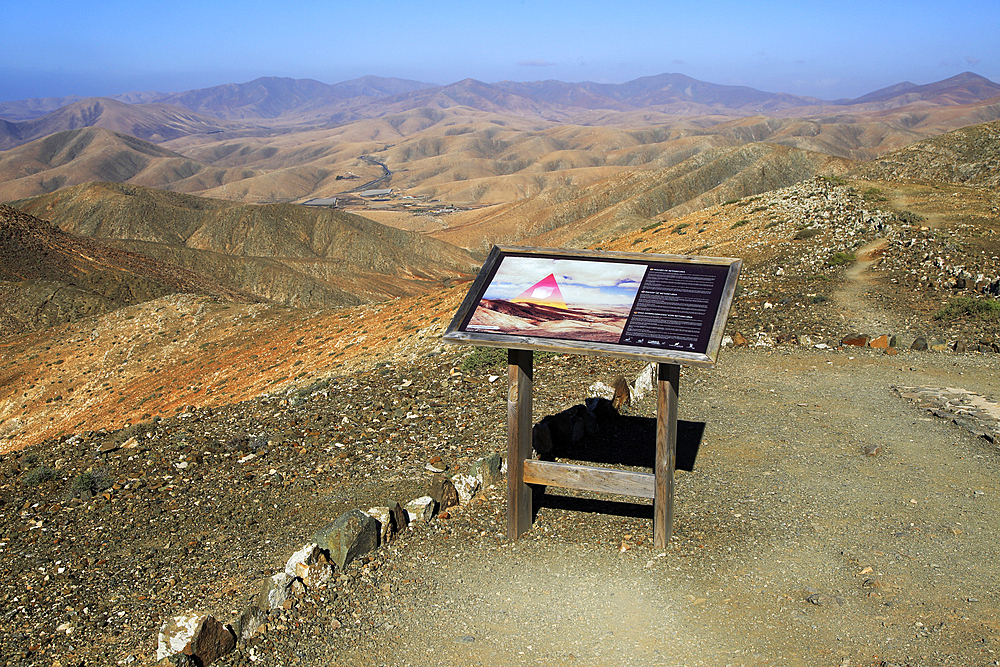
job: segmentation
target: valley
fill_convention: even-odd
[[[953,413],[902,397],[913,387],[961,388],[995,405],[1000,327],[1000,86],[970,74],[927,85],[902,84],[852,100],[822,101],[661,75],[621,85],[463,81],[447,86],[373,77],[331,85],[306,80],[270,79],[183,93],[0,103],[0,366],[0,665],[152,664],[159,622],[188,608],[206,608],[228,623],[256,599],[261,585],[312,532],[351,507],[377,505],[424,489],[430,465],[465,473],[477,457],[505,452],[506,371],[501,360],[440,340],[492,244],[742,258],[744,264],[717,369],[683,369],[681,417],[707,425],[697,469],[678,478],[678,531],[665,553],[653,553],[646,506],[549,492],[528,536],[516,544],[503,542],[504,489],[492,488],[347,568],[329,590],[305,593],[269,615],[267,626],[214,665],[510,663],[531,659],[538,664],[989,664],[998,646],[996,556],[990,528],[1000,516],[993,485],[1000,434],[984,410]],[[535,421],[587,399],[597,383],[638,376],[639,362],[539,354]],[[485,304],[476,323],[486,327],[621,330],[620,314],[498,299]],[[83,474],[103,476],[108,485],[85,499],[68,489]],[[629,416],[652,417],[656,404],[648,395],[627,409]],[[884,347],[847,342],[884,338]]]

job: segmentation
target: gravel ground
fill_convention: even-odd
[[[959,386],[995,398],[1000,392],[993,357],[975,354],[836,352],[784,347],[727,351],[716,370],[684,369],[679,418],[707,424],[693,472],[677,472],[675,536],[665,554],[652,550],[651,507],[625,499],[586,502],[582,494],[549,489],[530,533],[513,545],[503,541],[505,506],[502,489],[493,489],[349,567],[335,585],[276,613],[266,631],[217,664],[706,664],[996,664],[999,584],[994,528],[1000,513],[996,490],[997,447],[902,400],[892,386]],[[159,622],[188,608],[206,608],[228,622],[255,596],[259,580],[275,572],[312,531],[348,509],[417,496],[431,458],[457,471],[504,444],[505,389],[491,368],[453,376],[456,359],[450,349],[414,368],[385,367],[282,398],[265,398],[206,413],[198,411],[148,425],[145,433],[94,434],[55,449],[52,443],[3,458],[2,657],[8,665],[151,663]],[[638,364],[579,357],[554,357],[537,362],[536,418],[580,401],[593,380],[638,371]],[[89,501],[67,500],[71,486],[88,467],[113,485]],[[136,434],[141,445],[96,455],[96,448]],[[650,397],[630,407],[631,416],[653,415]],[[57,472],[48,482],[29,477],[44,465]]]
[[[679,418],[705,428],[691,472],[677,472],[675,536],[664,553],[652,549],[652,508],[645,502],[547,488],[531,530],[515,544],[505,542],[505,489],[495,487],[348,566],[328,588],[297,597],[292,608],[272,611],[265,629],[214,664],[223,665],[711,665],[998,665],[1000,581],[995,529],[1000,519],[997,445],[903,395],[923,386],[961,388],[995,402],[1000,395],[996,354],[900,351],[894,357],[869,348],[817,349],[808,344],[724,349],[717,368],[682,370]],[[256,598],[259,588],[313,532],[346,511],[421,496],[429,481],[428,463],[463,473],[480,457],[505,450],[506,388],[500,364],[460,371],[465,349],[447,347],[408,361],[382,363],[277,394],[229,405],[195,408],[116,431],[90,431],[52,439],[0,457],[0,665],[91,666],[154,663],[157,630],[166,618],[196,607],[229,623]],[[898,333],[904,341],[929,332],[948,340],[996,335],[996,323],[953,332],[929,317],[952,292],[940,276],[913,273],[948,243],[994,243],[992,235],[957,237],[927,235],[927,246],[875,230],[856,235],[857,265],[831,273],[811,303],[797,298],[795,285],[768,288],[760,270],[748,271],[748,289],[730,326],[756,341],[791,332],[825,341],[852,331]],[[593,382],[636,377],[642,364],[589,357],[547,356],[536,359],[534,421],[584,401]],[[630,405],[626,417],[647,420],[655,414],[651,396]],[[608,450],[591,447],[578,456],[610,459]],[[852,202],[816,198],[846,210]],[[611,454],[635,453],[621,441]]]

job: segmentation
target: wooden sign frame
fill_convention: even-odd
[[[443,337],[446,341],[498,347],[619,357],[655,362],[670,362],[710,367],[716,362],[742,262],[731,258],[539,248],[494,246]],[[545,299],[531,297],[538,291],[548,295]]]
[[[681,364],[712,367],[716,362],[741,266],[740,259],[538,248],[494,247],[443,337],[446,342],[508,348],[508,378],[507,537],[513,541],[530,528],[533,513],[531,485],[546,485],[649,498],[654,500],[654,548],[665,549],[672,533],[677,430],[677,404]],[[657,363],[657,421],[655,462],[653,474],[536,460],[532,459],[532,412],[533,354],[533,350],[611,356]]]

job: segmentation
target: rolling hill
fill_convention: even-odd
[[[5,205],[0,206],[0,335],[11,335],[94,316],[177,292],[207,295],[230,302],[249,303],[258,300],[246,292],[229,288],[194,272],[144,255],[115,248],[108,244],[66,233],[49,223]]]
[[[468,252],[447,243],[389,227],[343,211],[319,210],[290,204],[259,206],[232,203],[122,184],[93,183],[14,203],[23,211],[52,222],[64,231],[79,236],[100,239],[115,247],[152,256],[275,303],[305,307],[353,305],[421,292],[448,280],[465,277],[477,267],[476,259]]]

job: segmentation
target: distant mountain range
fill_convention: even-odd
[[[264,133],[308,126],[330,127],[367,118],[377,118],[421,108],[442,109],[462,107],[484,112],[507,114],[550,121],[595,124],[594,111],[631,112],[647,110],[670,115],[746,115],[801,116],[834,111],[871,112],[920,103],[933,106],[963,105],[1000,97],[1000,84],[968,72],[926,86],[905,82],[853,99],[826,101],[814,98],[704,82],[679,74],[660,74],[620,84],[503,81],[493,84],[467,79],[443,86],[395,78],[366,77],[330,85],[313,80],[270,77],[177,93],[128,93],[108,98],[49,98],[0,103],[0,149],[7,149],[55,132],[87,126],[100,126],[159,143],[185,135],[229,132]]]

